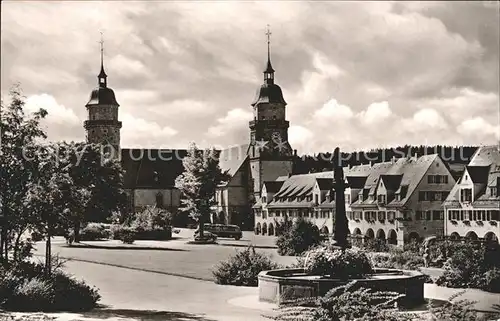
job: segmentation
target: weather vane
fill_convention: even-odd
[[[101,62],[103,59],[103,49],[104,51],[103,47],[104,43],[103,36],[103,32],[101,31],[100,30],[101,38],[99,42],[100,43],[101,57]]]

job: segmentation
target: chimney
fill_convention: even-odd
[[[417,152],[416,154],[415,152],[412,158],[415,162],[418,158]]]
[[[297,149],[294,149],[294,156],[297,156]]]
[[[396,161],[396,157],[394,155],[391,160],[391,162],[393,165]]]

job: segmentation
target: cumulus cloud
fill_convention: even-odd
[[[481,144],[490,144],[496,140],[500,140],[500,126],[492,124],[481,117],[475,117],[473,118],[467,119],[460,123],[457,127],[457,131],[462,134],[463,137],[467,137],[469,141],[477,141]]]
[[[340,105],[336,99],[332,99],[327,102],[320,108],[314,112],[313,117],[314,121],[323,124],[327,124],[333,122],[339,122],[351,119],[354,115],[353,111],[349,106],[341,104]]]
[[[216,125],[209,127],[208,132],[209,136],[219,137],[230,134],[232,130],[242,129],[247,130],[248,126],[248,122],[252,119],[253,115],[250,111],[245,110],[238,108],[229,111],[224,117],[217,119]]]
[[[178,131],[168,126],[160,126],[158,123],[146,120],[127,113],[122,113],[121,116],[122,123],[121,138],[121,144],[125,147],[164,148],[169,148],[172,144],[172,138],[178,134]]]
[[[299,150],[303,153],[314,153],[314,150],[310,147],[312,147],[312,142],[314,138],[314,133],[306,127],[295,125],[290,126],[288,133],[288,139],[293,148]]]
[[[381,102],[376,102],[369,105],[365,110],[361,111],[358,115],[361,121],[369,125],[373,125],[381,122],[389,118],[392,114],[392,112],[387,101]]]
[[[290,122],[290,139],[297,149],[319,151],[339,145],[346,149],[370,148],[390,144],[441,144],[459,142],[477,144],[493,140],[499,103],[499,25],[497,12],[479,3],[326,2],[166,2],[147,3],[126,1],[80,2],[12,2],[2,4],[1,71],[1,90],[4,94],[10,85],[19,80],[28,97],[45,93],[54,99],[49,105],[60,110],[50,124],[49,138],[54,140],[74,138],[85,139],[82,124],[86,117],[85,104],[99,72],[99,31],[103,31],[105,43],[105,68],[121,108],[123,147],[180,144],[194,141],[211,145],[229,145],[249,142],[248,122],[253,118],[250,103],[256,90],[262,83],[262,72],[267,56],[267,42],[263,20],[271,24],[271,56],[277,83],[282,87],[287,103],[287,117]]]

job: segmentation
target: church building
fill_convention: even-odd
[[[267,31],[268,48],[267,63],[264,73],[264,81],[258,90],[254,100],[251,104],[253,111],[253,119],[249,123],[249,143],[232,147],[221,151],[220,162],[221,170],[229,172],[230,180],[217,188],[216,195],[217,205],[213,207],[214,213],[211,221],[238,225],[247,230],[254,230],[254,217],[251,206],[259,199],[264,182],[276,180],[278,177],[291,175],[293,171],[293,158],[294,154],[288,141],[288,133],[289,123],[286,119],[286,105],[281,88],[275,82],[275,71],[271,66],[269,32]],[[165,208],[176,215],[180,206],[181,193],[175,186],[175,180],[183,171],[182,159],[187,155],[187,150],[157,149],[138,149],[122,148],[120,144],[120,131],[123,123],[119,120],[119,106],[114,92],[108,85],[104,68],[102,40],[101,43],[101,69],[98,75],[98,87],[91,92],[90,99],[86,105],[88,112],[88,118],[84,123],[87,143],[100,143],[110,148],[120,159],[124,172],[124,186],[129,196],[130,210],[135,211],[149,205]]]

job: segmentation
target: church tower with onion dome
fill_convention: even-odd
[[[103,41],[101,38],[101,69],[98,75],[98,86],[91,92],[90,99],[86,105],[88,112],[88,120],[84,121],[84,126],[86,133],[87,143],[93,143],[102,144],[117,157],[120,155],[120,130],[122,126],[122,122],[118,120],[118,111],[119,105],[115,97],[114,91],[107,86],[107,76],[104,70],[103,55]]]
[[[257,91],[254,101],[252,103],[254,119],[249,123],[250,131],[250,146],[248,151],[250,162],[251,184],[253,196],[258,201],[263,183],[267,181],[273,181],[282,176],[287,176],[292,173],[293,167],[293,152],[288,140],[288,135],[289,121],[286,120],[286,105],[281,88],[275,83],[274,70],[271,63],[270,50],[270,33],[269,28],[266,33],[267,37],[267,63],[264,73],[264,82]]]

